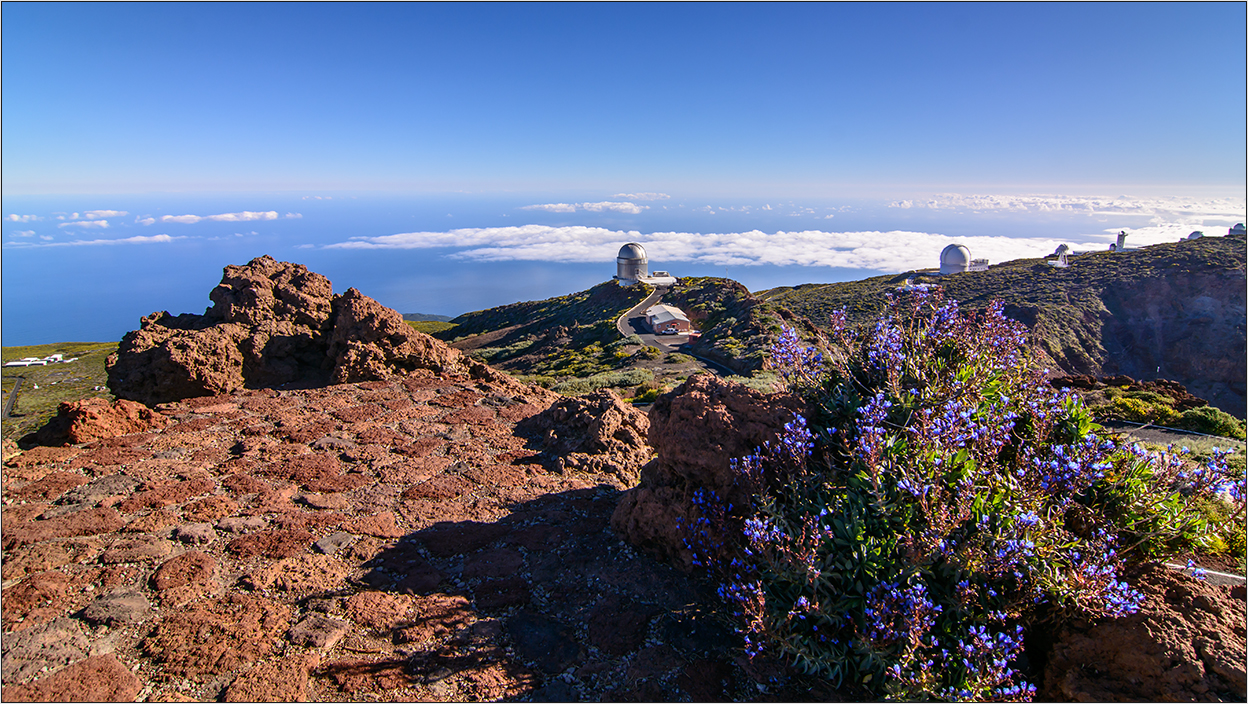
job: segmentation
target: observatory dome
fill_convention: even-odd
[[[640,244],[634,243],[628,243],[623,246],[616,257],[620,259],[643,260],[647,260],[647,256],[645,250]]]
[[[950,244],[942,252],[940,258],[940,272],[942,275],[947,274],[960,273],[968,271],[971,263],[971,255],[968,248],[962,245]]]
[[[623,283],[633,283],[648,276],[648,262],[645,250],[639,243],[629,243],[620,248],[617,258],[617,273],[616,278]]]

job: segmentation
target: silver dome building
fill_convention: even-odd
[[[629,243],[621,247],[617,256],[617,273],[615,277],[621,284],[630,285],[648,277],[648,261],[645,249],[638,243]]]
[[[962,245],[950,244],[941,252],[939,274],[944,275],[968,272],[982,272],[989,270],[989,263],[987,259],[972,259],[969,249]]]
[[[940,274],[944,275],[964,272],[968,271],[971,261],[971,256],[968,248],[962,245],[950,244],[941,252],[940,259]]]

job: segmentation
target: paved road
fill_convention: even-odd
[[[622,315],[617,321],[617,330],[625,337],[635,334],[641,338],[644,344],[656,347],[665,352],[677,352],[695,357],[705,368],[721,376],[728,376],[736,373],[732,370],[718,363],[695,354],[684,348],[689,339],[688,334],[665,335],[654,335],[645,321],[644,313],[648,308],[658,303],[668,288],[656,288],[655,291],[639,304]]]
[[[5,400],[2,417],[6,418],[10,416],[11,412],[19,390],[25,378],[18,376],[14,387]]]

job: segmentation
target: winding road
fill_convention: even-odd
[[[677,352],[691,356],[701,362],[705,368],[720,376],[729,376],[735,374],[734,371],[718,363],[688,351],[685,347],[689,340],[688,334],[680,334],[659,336],[651,333],[643,313],[650,307],[658,303],[668,287],[656,287],[655,292],[617,319],[617,331],[623,336],[638,335],[645,344],[656,347],[665,352]]]

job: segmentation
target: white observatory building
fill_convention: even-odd
[[[652,277],[648,271],[648,259],[644,249],[639,243],[626,243],[619,251],[617,258],[617,273],[614,278],[623,286],[629,286],[640,282],[658,286],[670,286],[676,284],[676,279],[664,271],[655,271]]]
[[[989,267],[988,259],[972,259],[968,248],[962,245],[950,244],[940,254],[940,274],[945,275],[957,273],[987,271]]]

